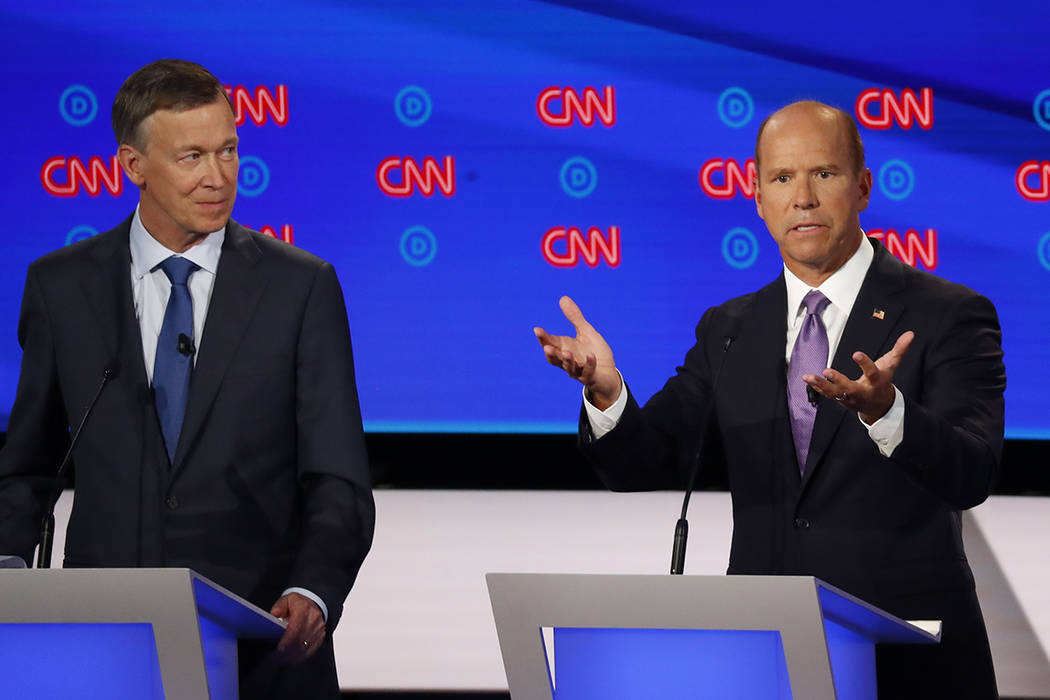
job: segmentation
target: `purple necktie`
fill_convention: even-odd
[[[817,290],[812,290],[802,299],[807,313],[791,353],[787,375],[787,394],[791,425],[800,473],[804,472],[816,414],[816,405],[810,402],[807,391],[807,385],[802,379],[803,374],[819,374],[827,367],[829,346],[826,330],[820,315],[830,302],[826,297]]]

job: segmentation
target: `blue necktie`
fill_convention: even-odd
[[[190,275],[199,268],[196,264],[185,258],[171,256],[159,264],[171,283],[171,289],[158,341],[155,359],[153,382],[155,404],[169,460],[173,460],[184,418],[193,363],[193,319],[192,300],[187,285]]]
[[[807,314],[792,351],[787,372],[787,393],[791,426],[800,472],[804,472],[814,425],[817,406],[809,401],[806,383],[801,378],[803,374],[820,374],[826,367],[828,360],[829,344],[826,330],[820,315],[830,302],[823,294],[813,289],[803,299]]]

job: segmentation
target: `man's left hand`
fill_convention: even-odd
[[[830,368],[823,371],[822,375],[805,374],[802,378],[806,383],[824,397],[835,400],[847,408],[860,414],[860,418],[869,425],[883,417],[892,406],[895,398],[893,375],[916,335],[910,330],[900,336],[892,349],[873,362],[864,352],[855,352],[852,357],[863,373],[856,381]]]
[[[278,651],[290,664],[302,661],[316,653],[324,641],[326,634],[323,614],[314,602],[301,594],[292,592],[280,597],[270,610],[271,615],[286,619],[288,623],[286,630],[278,644]]]

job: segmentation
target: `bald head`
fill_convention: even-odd
[[[797,117],[816,119],[827,122],[829,129],[841,128],[850,154],[850,162],[855,174],[861,173],[865,167],[864,147],[855,122],[852,116],[842,110],[817,101],[800,101],[788,105],[766,117],[760,125],[756,139],[755,154],[756,167],[760,172],[761,168],[763,138],[767,131],[772,131],[774,136],[778,125]]]

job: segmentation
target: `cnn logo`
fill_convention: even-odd
[[[608,128],[616,123],[615,91],[613,86],[604,86],[601,98],[594,87],[584,87],[582,95],[570,87],[549,87],[539,94],[536,105],[537,113],[544,124],[554,127],[568,127],[576,120],[589,128],[599,121]]]
[[[932,88],[921,88],[918,94],[913,90],[908,88],[902,89],[900,97],[890,89],[869,88],[860,93],[855,104],[855,113],[859,122],[867,128],[879,130],[889,129],[895,123],[904,129],[909,129],[917,122],[921,128],[929,130],[934,124],[933,93]]]

